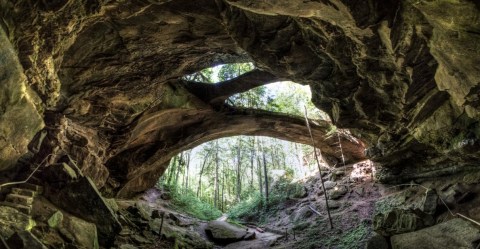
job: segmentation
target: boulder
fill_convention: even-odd
[[[348,192],[347,188],[344,186],[338,186],[328,191],[328,195],[329,199],[335,200],[338,199],[344,195]]]
[[[63,218],[63,213],[60,211],[58,211],[52,215],[51,218],[48,219],[48,225],[53,228],[56,228],[60,226],[62,222],[64,217]]]
[[[421,211],[417,209],[413,210],[409,209],[393,209],[386,213],[379,214],[374,217],[374,230],[384,236],[391,236],[391,235],[415,231],[434,224],[434,220],[432,216]]]
[[[254,232],[247,231],[247,233],[244,238],[244,240],[252,240],[256,238],[256,233]]]
[[[365,249],[389,249],[389,246],[386,238],[379,234],[374,232],[370,238],[368,240],[366,244]]]
[[[336,182],[330,181],[326,181],[325,183],[324,181],[324,186],[326,190],[328,190],[334,188],[337,184]]]
[[[82,248],[91,249],[98,249],[99,247],[96,225],[73,216],[69,215],[65,215],[64,218],[59,227],[59,232],[67,238],[71,239],[74,243],[78,245]]]
[[[92,249],[99,249],[97,230],[95,224],[88,222],[66,213],[65,214],[60,211],[56,211],[48,220],[47,222],[50,227],[58,230],[61,235],[68,240],[81,247],[81,248]]]
[[[163,224],[162,232],[162,236],[167,240],[171,241],[175,241],[177,248],[200,249],[213,249],[213,244],[201,237],[197,231],[193,231],[189,229],[168,224]],[[181,234],[181,236],[178,235]]]
[[[71,167],[64,163],[48,167],[42,172],[44,177],[49,183],[45,190],[44,196],[52,202],[56,206],[88,222],[96,224],[98,231],[98,238],[101,245],[107,247],[112,245],[116,234],[121,231],[121,226],[114,212],[101,195],[94,184],[89,178],[82,175],[75,166]]]
[[[339,201],[336,201],[332,200],[328,202],[329,206],[329,207],[331,210],[340,208],[342,205],[343,204]]]
[[[293,221],[295,222],[299,222],[304,221],[313,215],[313,211],[307,206],[304,206],[294,211],[294,217]]]
[[[213,241],[220,243],[227,244],[242,240],[244,239],[247,234],[247,230],[236,226],[224,221],[212,221],[208,223],[208,224],[205,230],[208,236],[212,238]]]
[[[403,191],[392,194],[377,201],[375,205],[374,226],[374,230],[384,236],[389,236],[402,233],[412,232],[435,224],[433,216],[436,210],[438,197],[435,190],[431,189],[425,190],[422,188],[416,187],[418,188],[410,188]]]
[[[391,237],[392,249],[429,249],[433,248],[438,249],[465,248],[478,248],[478,242],[480,238],[480,232],[479,228],[470,222],[459,218],[457,218],[439,224],[434,226],[417,231],[393,236]]]
[[[46,249],[48,248],[39,241],[33,234],[28,231],[18,231],[12,235],[6,242],[9,247],[13,249]]]
[[[19,231],[30,230],[34,225],[35,227],[35,222],[27,215],[14,208],[5,206],[0,206],[0,234],[3,238],[7,238],[13,235],[15,231]]]

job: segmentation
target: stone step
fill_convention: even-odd
[[[15,194],[20,195],[31,197],[35,197],[37,194],[37,192],[33,190],[20,188],[13,188],[11,191],[11,193]]]
[[[11,193],[9,194],[8,194],[5,201],[26,206],[30,206],[33,202],[33,197],[25,196]]]
[[[35,184],[27,183],[23,183],[19,185],[18,184],[18,188],[21,188],[30,190],[35,191],[39,194],[43,193],[43,187]]]
[[[30,214],[32,209],[31,207],[19,204],[17,204],[9,202],[0,202],[0,206],[6,206],[14,208],[25,214],[29,215]]]

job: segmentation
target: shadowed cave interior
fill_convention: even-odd
[[[341,0],[304,1],[298,0],[257,1],[245,0],[138,0],[128,1],[94,0],[17,1],[0,0],[0,248],[300,248],[474,248],[480,247],[479,171],[480,147],[480,5],[474,0],[373,0],[369,1]],[[311,136],[305,120],[303,106],[307,109]]]

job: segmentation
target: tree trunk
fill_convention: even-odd
[[[178,181],[180,172],[182,167],[183,161],[183,157],[182,152],[178,157],[177,155],[178,160],[177,158],[177,171],[176,173],[174,185],[177,186],[178,186]]]
[[[191,151],[188,151],[186,154],[187,160],[186,158],[185,173],[185,191],[187,191],[189,186],[189,170],[191,155]]]
[[[219,168],[219,164],[218,149],[219,151],[218,144],[218,139],[215,144],[215,168],[214,187],[214,207],[217,208],[218,208],[219,186],[218,180]]]
[[[176,170],[176,165],[177,157],[175,157],[177,156],[173,157],[170,170],[169,175],[167,182],[167,185],[171,185],[172,183],[173,175],[175,174]]]
[[[265,151],[263,151],[263,165],[264,173],[265,189],[266,209],[268,210],[269,195],[269,191],[267,171],[267,167],[266,160]]]
[[[250,164],[251,174],[250,185],[250,189],[253,189],[254,171],[254,167],[255,149],[255,138],[254,136],[251,140],[252,142],[250,150]]]
[[[238,138],[237,153],[237,160],[236,179],[236,201],[239,202],[241,197],[241,140],[242,139]]]
[[[202,177],[208,157],[210,153],[211,152],[207,152],[207,153],[204,158],[204,159],[199,175],[197,191],[196,195],[198,199],[199,195],[199,194],[201,190],[201,181]]]
[[[262,165],[260,161],[260,157],[258,155],[257,157],[257,166],[259,186],[260,194],[262,200],[263,198],[263,185],[262,174],[262,170],[261,165]]]
[[[224,196],[225,180],[225,169],[223,168],[222,180],[222,184],[221,199],[221,209],[222,213],[224,212],[225,200]]]

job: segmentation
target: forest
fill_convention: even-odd
[[[309,176],[318,170],[312,146],[282,140],[274,138],[258,136],[233,136],[210,141],[194,148],[180,153],[171,159],[168,169],[158,181],[157,188],[167,189],[172,192],[174,202],[185,211],[199,218],[208,220],[217,218],[223,213],[229,213],[230,217],[246,216],[250,212],[254,212],[259,205],[265,209],[284,198],[301,193],[300,185],[295,183]],[[291,82],[277,82],[268,85],[260,86],[248,91],[236,94],[226,100],[224,104],[240,108],[253,108],[302,117],[307,113],[309,119],[316,120],[329,120],[328,116],[316,108],[310,101],[311,95],[309,87]],[[253,63],[226,64],[206,69],[184,77],[190,81],[214,84],[235,78],[254,69]],[[336,128],[332,127],[328,137],[335,140],[337,133]],[[342,154],[340,145],[337,153]]]

